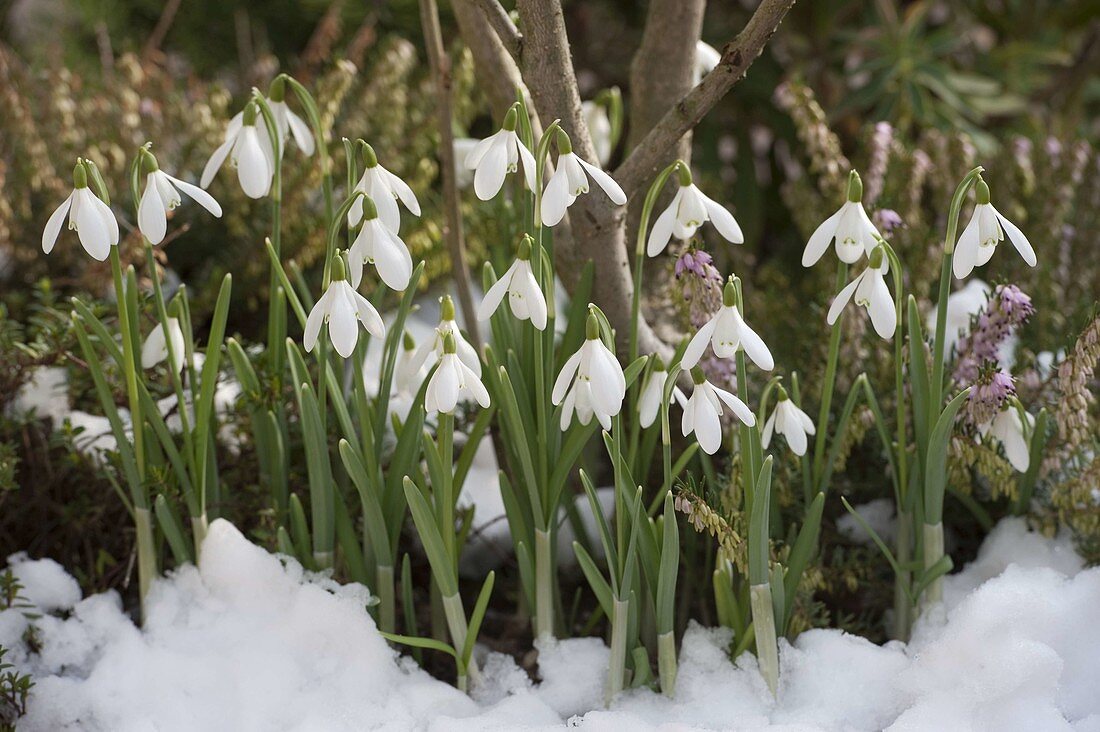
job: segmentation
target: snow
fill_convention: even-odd
[[[729,660],[730,631],[690,625],[683,640],[675,700],[644,688],[627,691],[604,710],[603,692],[608,650],[601,638],[581,638],[538,642],[540,683],[534,683],[509,655],[481,654],[485,680],[472,699],[428,675],[383,642],[366,610],[371,594],[359,584],[342,585],[256,547],[224,520],[212,523],[199,567],[185,567],[153,585],[145,627],[139,630],[122,611],[117,593],[81,598],[76,584],[55,562],[14,555],[7,561],[27,587],[24,594],[45,616],[32,621],[16,610],[0,611],[0,644],[11,649],[10,660],[36,678],[28,714],[19,730],[343,730],[377,728],[400,730],[558,729],[569,725],[591,730],[773,729],[778,730],[1100,730],[1100,622],[1100,569],[1086,569],[1066,538],[1048,538],[1028,531],[1022,519],[1001,521],[989,536],[975,562],[945,582],[945,604],[919,621],[910,645],[894,642],[881,646],[835,629],[814,629],[781,646],[781,681],[777,700],[771,699],[751,653]],[[22,638],[32,625],[40,651],[31,654]]]

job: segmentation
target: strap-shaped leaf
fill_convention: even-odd
[[[589,554],[579,542],[573,541],[573,548],[579,564],[603,611],[608,617],[612,615],[614,591]]]
[[[968,397],[972,388],[968,387],[951,400],[939,417],[929,438],[927,459],[924,474],[924,492],[925,524],[936,524],[942,521],[943,501],[947,478],[946,464],[949,440],[953,430],[956,416]]]
[[[359,495],[363,514],[364,526],[376,563],[386,565],[393,565],[388,531],[379,498],[376,494],[377,489],[367,472],[356,450],[345,438],[339,442],[339,451],[342,462]]]
[[[763,462],[757,482],[750,520],[749,530],[748,563],[750,585],[758,585],[767,583],[769,574],[768,568],[770,559],[769,534],[770,496],[773,458],[769,455]]]
[[[824,492],[819,492],[807,510],[801,529],[788,557],[786,574],[784,580],[784,596],[787,600],[779,628],[781,632],[785,632],[793,610],[793,601],[803,574],[817,549],[825,497]]]
[[[154,511],[159,525],[171,549],[177,565],[181,566],[189,562],[193,561],[189,543],[184,534],[182,525],[177,514],[166,501],[165,497],[161,494],[154,500]]]
[[[680,555],[679,533],[672,495],[670,493],[665,495],[662,531],[662,544],[656,596],[656,632],[660,635],[674,630],[674,605]]]
[[[490,571],[485,580],[476,602],[470,618],[466,637],[462,651],[461,657],[465,665],[469,666],[470,661],[479,631],[486,612],[489,600],[491,596],[495,580],[495,571]]]
[[[454,566],[449,557],[431,509],[421,491],[409,477],[403,479],[403,488],[416,529],[423,545],[433,573],[440,590],[444,597],[457,595],[458,589]]]

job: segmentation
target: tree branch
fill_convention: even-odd
[[[452,0],[451,4],[462,39],[472,54],[479,78],[483,85],[483,89],[497,119],[501,118],[516,100],[516,88],[526,89],[516,61],[510,54],[499,36],[493,32],[485,13],[480,6],[481,0]]]
[[[670,109],[637,146],[613,174],[628,196],[638,192],[658,171],[669,150],[705,116],[730,89],[744,77],[748,68],[762,52],[762,50],[796,0],[763,0],[740,34],[722,49],[722,58],[717,67]]]
[[[523,36],[518,29],[507,12],[497,0],[477,0],[477,3],[481,8],[486,18],[495,31],[503,45],[513,59],[519,61],[524,40]]]

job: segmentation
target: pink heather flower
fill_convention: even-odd
[[[977,317],[976,322],[970,333],[959,341],[957,362],[954,374],[955,381],[961,384],[973,383],[978,377],[981,367],[988,362],[997,363],[1000,346],[1015,330],[1026,322],[1034,312],[1030,297],[1014,285],[1002,285],[995,289],[986,305]]]
[[[675,262],[675,277],[682,282],[683,296],[688,306],[689,321],[694,328],[701,328],[721,307],[723,279],[721,275],[712,263],[712,258],[707,252],[693,249],[683,254]]]
[[[967,405],[967,416],[974,426],[984,425],[1000,413],[1008,398],[1016,393],[1013,378],[1007,372],[989,369],[982,374],[970,392]]]
[[[884,235],[889,235],[896,229],[905,225],[900,215],[895,211],[891,209],[877,209],[872,216],[872,221]]]

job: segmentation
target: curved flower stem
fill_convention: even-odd
[[[671,174],[684,164],[678,160],[668,166],[657,176],[646,195],[639,223],[636,245],[630,332],[628,346],[628,363],[632,363],[638,356],[638,335],[640,312],[640,301],[649,221],[657,199]]]
[[[823,472],[824,451],[831,406],[835,385],[840,343],[842,332],[842,319],[838,318],[831,331],[826,369],[822,386],[822,393],[815,439],[813,465],[813,484],[817,491],[821,491],[824,487],[817,484]],[[839,261],[835,282],[834,293],[839,293],[847,282],[848,264]]]
[[[271,243],[277,256],[281,259],[282,164],[283,152],[278,127],[273,114],[263,95],[257,90],[253,90],[253,102],[257,104],[267,130],[274,157],[274,170],[270,193],[271,203]],[[285,317],[281,317],[275,306],[277,299],[276,291],[280,285],[276,272],[272,268],[269,278],[269,297],[268,336],[267,351],[269,355],[272,375],[277,384],[281,384],[283,367],[283,346]]]

